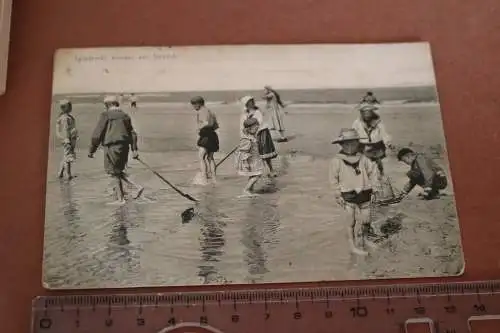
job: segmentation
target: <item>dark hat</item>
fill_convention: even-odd
[[[252,117],[253,118],[249,118],[245,120],[243,124],[244,128],[248,128],[258,124],[258,120],[257,119]]]
[[[407,154],[414,153],[414,151],[409,148],[405,148],[407,147],[403,148],[398,151],[397,158],[400,162],[401,161],[403,157],[407,155]]]
[[[204,98],[200,96],[196,96],[192,98],[191,97],[190,103],[194,105],[195,104],[204,104],[205,102]]]

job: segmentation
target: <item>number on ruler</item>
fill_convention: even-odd
[[[168,324],[171,326],[175,326],[176,324],[176,319],[177,318],[173,317],[168,320]]]
[[[137,326],[145,326],[145,319],[143,318],[137,318],[136,322],[137,324]]]
[[[107,318],[105,321],[105,325],[106,327],[110,327],[113,326],[113,320],[111,318]]]
[[[231,320],[233,323],[238,323],[240,319],[240,316],[238,315],[232,315]]]
[[[486,309],[485,305],[481,304],[478,304],[474,305],[474,307],[475,311],[480,312],[485,312],[486,310]]]
[[[332,318],[333,316],[333,312],[331,311],[326,311],[325,314],[325,318]]]
[[[42,318],[39,322],[39,327],[42,329],[49,329],[52,325],[52,320],[49,318]]]
[[[203,325],[207,325],[208,323],[208,317],[206,316],[201,316],[200,319],[200,324]]]
[[[394,308],[388,308],[387,307],[386,312],[388,315],[393,315],[395,312]]]
[[[358,306],[350,309],[350,310],[352,313],[353,317],[364,317],[368,316],[368,311],[366,307],[364,306]]]
[[[295,312],[293,315],[294,319],[298,320],[301,319],[302,319],[302,313],[300,312]]]

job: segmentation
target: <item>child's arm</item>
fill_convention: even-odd
[[[198,129],[201,129],[205,127],[210,125],[210,116],[208,111],[204,109],[203,109],[199,111],[198,118]]]
[[[64,138],[62,134],[61,135],[62,127],[61,120],[59,119],[57,119],[56,124],[56,135],[58,139],[63,140],[64,140]]]
[[[431,190],[432,188],[434,178],[435,174],[432,168],[432,161],[426,157],[422,155],[417,155],[416,160],[416,162],[417,166],[421,173],[424,179],[424,190]]]
[[[336,200],[338,204],[343,205],[343,200],[341,195],[340,178],[340,161],[335,158],[331,160],[329,167],[329,182],[334,194],[335,200]]]
[[[106,114],[103,112],[100,117],[91,137],[91,144],[89,150],[89,156],[93,155],[96,151],[99,145],[100,145],[105,134],[106,128],[107,130],[108,120]]]
[[[128,133],[131,137],[131,143],[130,143],[132,152],[136,152],[138,150],[137,139],[137,134],[134,128],[133,127],[132,122],[130,117],[127,117],[125,121],[125,125],[127,129]]]
[[[70,126],[68,117],[64,116],[60,118],[59,118],[57,122],[57,134],[58,138],[62,140],[64,142],[69,142],[71,137],[70,134]]]
[[[392,138],[388,133],[386,130],[384,123],[382,121],[378,124],[380,132],[380,133],[384,143],[389,146],[391,147],[392,145]]]

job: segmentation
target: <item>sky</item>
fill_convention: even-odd
[[[110,92],[172,92],[244,90],[260,90],[265,85],[270,85],[277,89],[311,89],[366,88],[435,85],[435,78],[429,43],[394,43],[392,44],[321,44],[299,45],[196,46],[186,47],[149,47],[62,49],[56,52],[54,61],[53,94],[97,93]]]

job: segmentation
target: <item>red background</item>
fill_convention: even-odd
[[[499,221],[500,185],[498,174],[500,167],[498,119],[500,112],[500,0],[465,1],[449,0],[267,0],[165,0],[161,1],[147,0],[128,1],[108,0],[14,0],[7,91],[0,99],[0,150],[3,161],[0,165],[1,184],[0,217],[0,255],[2,267],[0,275],[0,320],[2,332],[16,333],[29,332],[31,299],[35,296],[49,293],[41,287],[44,194],[54,50],[61,47],[192,45],[212,44],[430,41],[432,47],[459,212],[466,258],[466,272],[460,280],[494,279],[500,277],[500,225]]]

